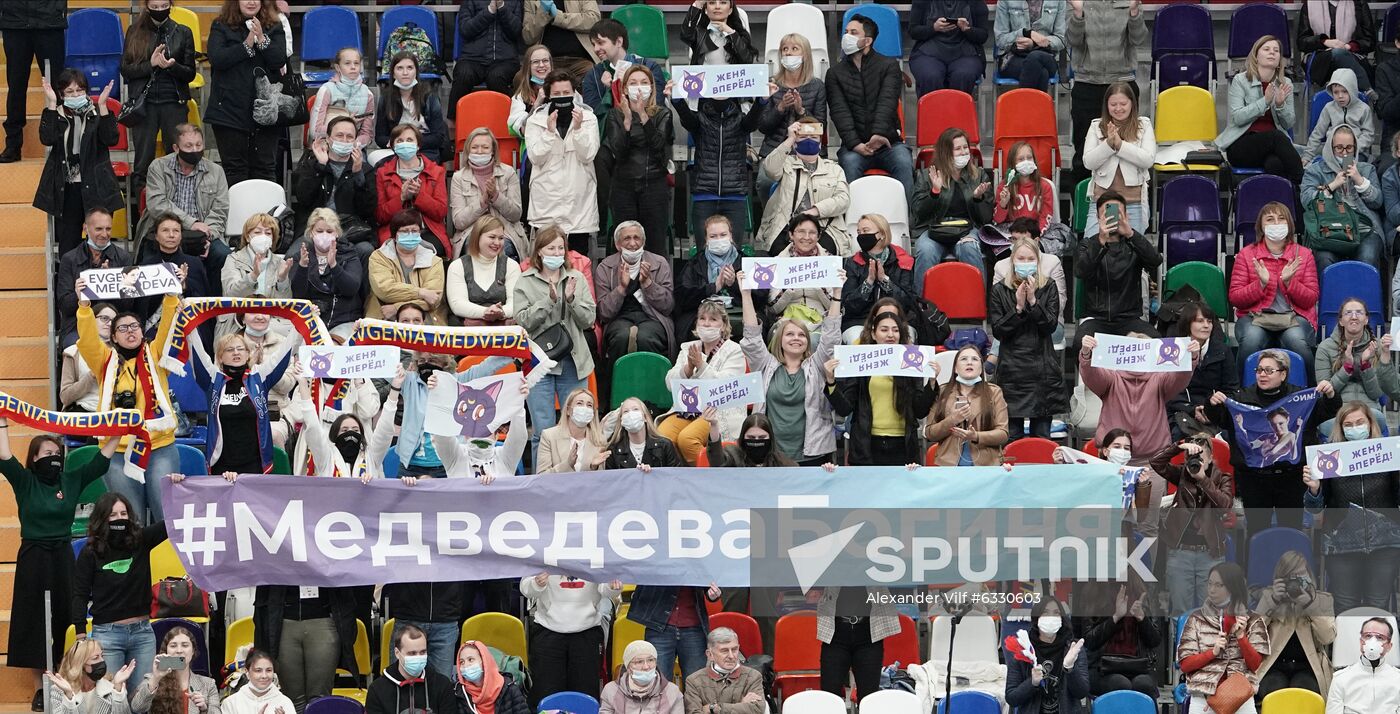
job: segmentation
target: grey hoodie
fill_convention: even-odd
[[[1362,230],[1363,237],[1381,229],[1382,223],[1377,212],[1383,209],[1382,197],[1379,185],[1379,178],[1373,165],[1359,159],[1356,164],[1359,173],[1366,180],[1360,188],[1349,181],[1337,191],[1338,197],[1367,218],[1368,226]],[[1333,180],[1341,169],[1341,163],[1332,151],[1333,136],[1344,124],[1329,129],[1322,145],[1320,157],[1307,164],[1300,187],[1300,197],[1303,205],[1313,201],[1319,191]]]
[[[1351,69],[1341,68],[1333,72],[1326,90],[1330,92],[1333,85],[1340,85],[1348,91],[1351,99],[1345,109],[1334,101],[1328,102],[1323,108],[1316,124],[1311,131],[1303,158],[1304,164],[1319,156],[1323,142],[1332,128],[1342,124],[1349,124],[1357,134],[1358,155],[1364,159],[1374,160],[1377,156],[1375,142],[1376,138],[1374,117],[1371,107],[1362,99],[1358,91],[1355,73]]]

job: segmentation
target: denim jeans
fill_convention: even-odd
[[[1313,372],[1312,364],[1316,342],[1315,332],[1310,323],[1301,317],[1297,318],[1298,325],[1280,332],[1269,331],[1253,325],[1252,316],[1242,316],[1237,319],[1235,333],[1238,344],[1238,353],[1241,363],[1250,355],[1258,351],[1272,347],[1277,347],[1290,350],[1301,356],[1304,362],[1303,384],[1311,383]]]
[[[572,356],[566,356],[559,360],[560,374],[545,374],[542,378],[530,391],[527,397],[527,409],[531,424],[530,445],[532,457],[537,449],[540,432],[555,425],[557,421],[556,402],[562,405],[571,391],[587,387],[587,380],[579,378]]]
[[[104,479],[107,488],[124,496],[131,502],[133,511],[132,518],[148,525],[163,519],[163,510],[160,491],[160,480],[179,470],[179,457],[176,445],[172,444],[152,450],[143,484],[127,476],[124,471],[129,453],[123,452],[114,455]]]
[[[436,673],[450,677],[456,670],[455,664],[456,652],[461,631],[456,622],[425,622],[406,620],[399,620],[398,625],[412,624],[426,633],[428,641],[428,666]],[[385,663],[386,668],[391,663]],[[391,659],[393,658],[391,647]]]
[[[852,150],[842,148],[838,150],[838,160],[846,176],[848,183],[861,178],[867,170],[874,169],[882,170],[901,182],[905,189],[906,201],[912,192],[913,178],[913,159],[908,146],[902,143],[893,143],[889,146],[881,149],[871,156],[864,156]]]
[[[664,629],[646,628],[644,639],[657,649],[657,670],[668,679],[674,676],[675,661],[679,655],[682,680],[705,666],[706,662],[705,650],[707,645],[706,632],[699,626],[683,628],[667,625]]]
[[[928,270],[944,260],[951,251],[948,247],[930,238],[927,231],[914,240],[913,251],[915,262],[915,291],[922,294],[924,276]],[[979,273],[984,272],[984,262],[980,242],[975,231],[961,239],[951,250],[958,262],[970,265],[978,269]]]
[[[156,652],[157,642],[149,620],[125,624],[110,623],[93,625],[91,637],[101,645],[103,652],[103,658],[109,672],[114,673],[129,662],[135,661],[135,667],[129,681],[140,682],[150,672]],[[129,688],[129,693],[135,688]]]
[[[1171,614],[1174,617],[1188,612],[1200,606],[1204,600],[1206,589],[1206,582],[1211,568],[1224,561],[1224,559],[1212,557],[1208,552],[1191,550],[1172,549],[1167,554],[1166,575],[1169,586]]]
[[[1146,195],[1141,203],[1130,203],[1125,207],[1130,225],[1139,233],[1145,234],[1147,229],[1148,203]],[[1097,236],[1099,232],[1097,211],[1092,200],[1088,205],[1088,214],[1084,234],[1085,238]],[[1149,189],[1144,186],[1144,194]]]
[[[1375,231],[1365,235],[1359,243],[1353,256],[1344,256],[1323,250],[1313,250],[1318,278],[1321,278],[1324,270],[1329,266],[1335,263],[1345,261],[1357,261],[1375,266],[1380,265],[1383,251],[1383,240]]]

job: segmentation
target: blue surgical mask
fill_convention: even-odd
[[[565,260],[565,256],[542,256],[542,262],[544,267],[550,270],[556,270],[560,269],[564,266]]]
[[[1038,266],[1036,262],[1015,262],[1014,267],[1016,275],[1024,279],[1029,278],[1037,273]]]
[[[478,664],[464,665],[459,667],[459,672],[462,678],[473,683],[479,683],[482,679],[484,674],[483,667]]]
[[[979,377],[968,378],[958,375],[955,380],[962,385],[971,387],[976,385],[982,381],[982,377],[978,376]]]
[[[531,83],[537,85],[544,85],[544,78],[539,76],[531,75],[530,80]]]
[[[796,140],[794,148],[797,154],[805,156],[812,156],[817,155],[820,151],[821,145],[819,140],[810,138]]]
[[[1354,426],[1343,426],[1343,434],[1346,440],[1362,440],[1370,438],[1371,432],[1369,425],[1358,425]]]
[[[418,677],[422,675],[426,668],[428,660],[427,655],[411,655],[403,658],[402,665],[406,674],[413,677]]]
[[[645,686],[649,685],[655,678],[656,674],[656,670],[648,670],[634,671],[630,672],[630,676],[633,682],[640,685]]]
[[[331,147],[331,149],[334,154],[341,157],[347,157],[352,153],[355,146],[354,142],[347,142],[333,141]]]
[[[64,106],[70,110],[77,112],[86,110],[92,103],[88,96],[80,96],[78,97],[64,97],[63,102]]]
[[[401,233],[397,235],[397,242],[398,246],[404,249],[416,249],[422,243],[422,237],[420,233]]]
[[[93,240],[89,238],[86,242],[87,245],[91,250],[99,252],[105,250],[105,246],[98,246]]]
[[[393,149],[396,156],[401,160],[412,160],[419,154],[419,148],[417,144],[404,142],[394,145]]]

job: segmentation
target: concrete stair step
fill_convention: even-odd
[[[28,712],[34,691],[32,676],[30,670],[13,668],[4,665],[0,670],[0,703],[4,703],[8,712]]]
[[[31,61],[29,79],[28,77],[27,86],[37,89],[41,87],[41,83],[40,79],[41,75],[37,62]],[[0,64],[0,87],[8,88],[8,79],[4,64]],[[3,47],[3,43],[0,43],[0,47]]]
[[[48,335],[44,334],[4,339],[4,349],[0,351],[0,390],[10,380],[49,379],[50,345]],[[37,308],[44,317],[42,321],[47,323],[47,308]],[[41,320],[31,320],[32,324]]]
[[[45,379],[12,379],[0,382],[0,389],[9,394],[29,403],[51,410],[54,406],[51,381]],[[17,424],[12,424],[10,429],[14,430],[21,426]]]
[[[32,203],[43,167],[43,161],[22,161],[6,164],[0,164],[0,204],[22,204],[27,206]],[[43,146],[37,144],[37,122],[26,126],[26,135],[30,126],[34,127],[35,146],[40,150],[41,159]],[[26,140],[24,152],[27,159],[31,149],[30,142]]]
[[[29,200],[19,203],[0,206],[0,226],[4,226],[6,230],[0,231],[0,248],[43,248],[47,239],[47,214],[29,205],[32,195]],[[0,188],[13,179],[4,175],[7,169],[21,164],[0,165]],[[35,163],[36,167],[41,167],[40,163]]]
[[[0,293],[0,337],[30,337],[47,336],[49,328],[50,318],[46,290],[13,290]]]
[[[7,610],[11,609],[13,596],[13,579],[15,566],[14,562],[0,564],[0,610]]]
[[[5,266],[0,272],[0,290],[47,290],[47,270],[46,250],[42,247],[24,247],[20,248],[0,248],[0,265]]]
[[[20,541],[20,525],[17,517],[0,517],[0,562],[10,562],[16,559]]]

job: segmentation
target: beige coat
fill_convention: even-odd
[[[555,0],[557,11],[553,17],[541,9],[538,0],[515,0],[524,3],[524,12],[522,20],[522,35],[526,47],[540,42],[546,26],[551,24],[574,32],[581,46],[592,56],[592,48],[589,32],[595,23],[602,19],[597,0]]]
[[[1296,635],[1322,691],[1328,691],[1334,670],[1329,655],[1329,647],[1337,637],[1332,594],[1324,592],[1315,592],[1315,598],[1301,614],[1292,614],[1282,610],[1281,606],[1275,604],[1273,588],[1265,588],[1255,609],[1264,615],[1267,621],[1269,641],[1276,644],[1274,651],[1265,657],[1258,673],[1261,678],[1267,674],[1288,642]]]
[[[790,138],[776,147],[762,162],[762,171],[777,182],[777,186],[767,203],[759,229],[756,244],[767,250],[791,218],[795,192],[800,190],[811,195],[813,205],[818,211],[818,218],[826,228],[825,234],[831,238],[841,256],[850,256],[853,250],[846,232],[846,213],[850,203],[849,189],[845,175],[838,162],[819,158],[814,172],[808,173],[803,167],[803,163],[791,150]]]
[[[983,382],[990,390],[990,404],[984,404],[975,391],[971,393],[970,401],[972,412],[971,423],[978,423],[984,411],[990,409],[992,413],[992,428],[978,432],[978,441],[972,445],[971,452],[974,464],[978,466],[996,466],[1002,463],[1003,447],[1008,439],[1008,412],[1001,388],[997,385]],[[935,466],[958,466],[963,440],[953,435],[951,429],[959,424],[951,412],[940,421],[933,421],[939,403],[944,398],[940,393],[928,417],[929,422],[924,431],[925,438],[938,444],[935,454]],[[940,389],[956,389],[958,385],[954,381]]]
[[[576,471],[574,464],[569,462],[568,457],[572,447],[572,441],[566,424],[561,423],[541,431],[539,442],[535,470],[535,474],[552,473],[571,473]],[[583,471],[596,470],[590,467],[592,460],[600,451],[606,451],[606,446],[596,446],[585,439],[580,448],[580,460],[584,465]],[[561,420],[569,417],[561,414]]]
[[[456,171],[450,184],[449,197],[450,215],[455,232],[452,238],[454,257],[467,254],[467,242],[476,220],[489,213],[502,221],[509,238],[521,259],[528,257],[531,247],[521,222],[522,212],[521,186],[518,173],[509,165],[497,163],[493,175],[497,191],[496,200],[484,211],[481,204],[481,191],[470,168]]]
[[[368,261],[369,270],[370,293],[365,305],[366,316],[376,319],[385,319],[381,306],[409,302],[429,311],[428,320],[431,325],[446,325],[447,305],[444,292],[445,272],[442,261],[425,241],[416,251],[414,267],[406,281],[393,241],[388,241],[373,252]],[[437,292],[438,298],[434,305],[428,305],[419,293],[420,288]]]
[[[1222,656],[1214,659],[1204,667],[1186,675],[1186,682],[1190,693],[1206,696],[1213,694],[1219,681],[1228,674],[1237,672],[1245,674],[1257,691],[1261,672],[1247,671],[1237,638],[1229,637]],[[1212,610],[1209,616],[1204,608],[1192,612],[1184,625],[1177,651],[1177,663],[1191,656],[1212,649],[1216,640],[1221,634],[1221,618],[1218,610]],[[1270,655],[1271,642],[1265,619],[1251,610],[1247,616],[1246,635],[1254,649],[1267,660]]]

